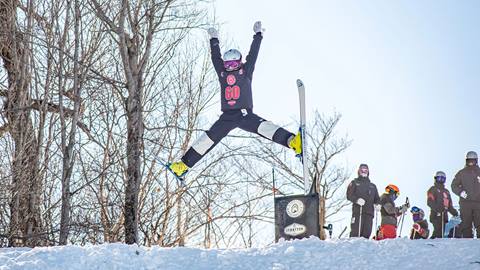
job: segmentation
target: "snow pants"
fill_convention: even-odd
[[[360,236],[369,239],[372,231],[373,220],[374,216],[370,215],[371,214],[362,213],[361,220],[359,219],[360,215],[360,213],[352,213],[350,237],[358,237],[359,235],[359,227],[360,229]],[[361,226],[359,226],[359,221],[360,223],[361,221]]]
[[[460,216],[462,221],[460,227],[461,225],[462,237],[465,238],[473,238],[473,234],[472,223],[473,223],[474,227],[475,225],[477,238],[480,238],[480,209],[469,207],[469,205],[461,205],[460,210]]]
[[[384,224],[383,226],[382,224],[377,234],[376,239],[377,240],[389,239],[393,239],[397,237],[396,232],[397,227],[394,225],[388,224]]]
[[[288,141],[294,134],[262,118],[255,114],[249,109],[237,110],[225,111],[209,130],[205,132],[195,141],[182,158],[182,160],[188,167],[192,167],[212,149],[232,130],[236,128],[240,128],[243,130],[254,133],[284,146],[288,148]]]
[[[439,216],[435,214],[430,216],[430,221],[432,224],[434,229],[432,234],[430,238],[432,239],[439,238],[443,238],[444,233],[443,231],[445,227],[445,225],[448,221],[448,213],[444,212],[446,213],[443,213],[443,219],[441,213],[437,213],[441,215]],[[445,219],[445,216],[447,216],[447,219]]]

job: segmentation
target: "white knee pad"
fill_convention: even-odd
[[[192,146],[192,147],[198,154],[203,155],[214,145],[214,141],[211,140],[208,136],[206,132],[203,132],[201,136],[196,140]]]
[[[257,129],[259,134],[271,140],[273,140],[273,137],[275,133],[280,127],[274,124],[270,121],[264,121],[259,125],[258,129]]]

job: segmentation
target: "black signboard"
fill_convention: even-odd
[[[275,197],[275,241],[277,242],[280,238],[284,238],[286,240],[295,239],[299,239],[310,236],[319,236],[319,197],[317,192],[312,194],[304,195],[298,195],[279,197]]]

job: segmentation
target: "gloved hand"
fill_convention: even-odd
[[[210,36],[210,39],[217,38],[218,40],[218,31],[214,28],[212,27],[207,30],[207,31]]]
[[[357,199],[356,203],[361,206],[363,206],[365,204],[365,200],[362,198],[358,198],[360,199]]]
[[[408,206],[409,205],[405,204],[403,205],[399,208],[399,212],[403,214],[407,212],[408,210]]]
[[[414,223],[413,228],[417,233],[423,236],[425,235],[425,231],[418,223]]]
[[[256,21],[253,27],[253,31],[256,33],[262,33],[266,30],[263,28],[262,29],[262,25],[261,21],[257,21],[257,23]]]
[[[375,211],[376,211],[380,212],[382,208],[382,205],[378,204],[376,205],[374,205]]]
[[[466,191],[462,191],[460,194],[460,198],[461,196],[464,200],[465,199],[467,198],[467,194]]]

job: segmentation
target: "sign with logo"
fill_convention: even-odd
[[[301,224],[294,223],[289,225],[284,228],[284,233],[287,235],[293,236],[297,236],[305,233],[306,231],[306,226]]]
[[[304,213],[304,209],[305,209],[303,202],[299,200],[292,200],[287,204],[286,211],[288,216],[292,218],[296,218],[300,216]]]
[[[275,240],[277,241],[281,238],[286,240],[295,239],[299,239],[311,236],[319,236],[319,199],[318,194],[310,194],[306,195],[295,195],[291,196],[275,197]]]

